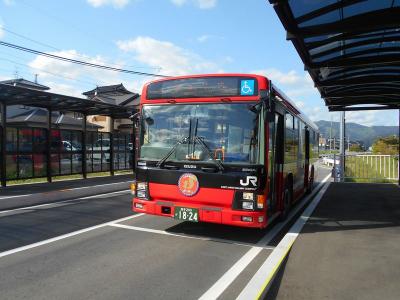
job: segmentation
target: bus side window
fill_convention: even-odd
[[[293,145],[294,134],[293,130],[294,124],[294,120],[293,116],[289,113],[286,113],[285,132],[285,156],[284,160],[286,164],[293,161],[297,158],[295,157],[297,156],[293,157],[294,151],[294,143]]]

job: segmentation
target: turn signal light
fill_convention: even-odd
[[[133,182],[133,184],[132,182],[130,186],[131,194],[134,195],[136,194],[136,182]]]
[[[265,196],[263,195],[257,195],[257,208],[259,209],[263,209],[265,206]]]

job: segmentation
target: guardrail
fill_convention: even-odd
[[[332,166],[332,175],[335,179],[335,181],[340,181],[377,182],[390,182],[399,180],[399,155],[383,155],[361,154],[345,154],[345,169],[343,175],[340,166],[341,166],[340,161],[341,157],[338,155],[327,156],[322,158],[322,163],[329,166]]]

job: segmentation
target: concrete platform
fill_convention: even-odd
[[[400,299],[400,189],[397,185],[380,184],[332,183],[296,241],[286,261],[282,267],[267,297],[278,299]]]
[[[97,194],[108,193],[128,189],[130,183],[133,179],[133,174],[121,175],[102,177],[98,177],[86,179],[80,179],[54,182],[52,183],[43,183],[18,185],[0,188],[0,211],[22,207],[42,204],[73,199],[79,197],[83,197],[92,196]]]

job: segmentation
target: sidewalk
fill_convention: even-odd
[[[296,241],[282,270],[275,280],[269,298],[288,299],[400,299],[400,288],[399,283],[400,269],[400,189],[396,185],[386,184],[374,184],[332,183]]]
[[[72,199],[81,197],[94,196],[92,195],[107,193],[129,189],[129,184],[133,179],[133,175],[129,174],[130,175],[121,175],[83,179],[53,182],[54,183],[45,183],[18,185],[0,188],[0,211],[4,210],[13,209],[26,206],[36,205]]]

